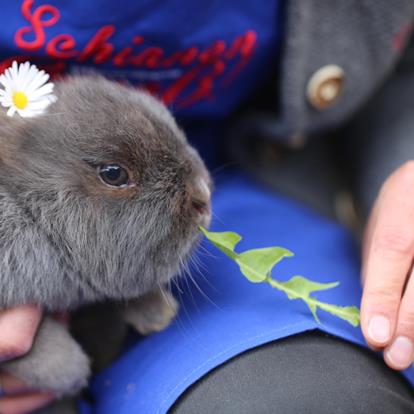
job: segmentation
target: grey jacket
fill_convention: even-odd
[[[303,146],[311,137],[347,125],[348,140],[356,156],[350,158],[349,165],[356,176],[354,188],[361,202],[363,210],[367,212],[382,182],[390,172],[407,159],[414,157],[414,76],[405,71],[396,71],[397,65],[403,66],[402,59],[406,62],[413,61],[412,46],[408,47],[414,16],[414,0],[287,0],[286,5],[286,21],[280,70],[274,80],[277,84],[277,111],[269,106],[266,110],[257,110],[249,106],[233,124],[231,134],[245,144],[237,146],[236,157],[270,184],[295,195],[305,192],[314,192],[316,185],[323,188],[328,168],[322,161],[311,164],[320,172],[311,180],[313,172],[305,168],[301,155],[298,162],[269,163],[269,149],[266,143],[278,141],[289,147]],[[247,140],[262,138],[263,152],[251,153]],[[408,108],[412,109],[412,116],[404,116]],[[296,179],[289,183],[293,169]],[[368,153],[370,161],[365,160]],[[313,198],[322,197],[322,193]]]
[[[414,18],[414,0],[287,0],[286,23],[280,73],[278,78],[280,95],[279,117],[273,126],[275,135],[288,139],[308,132],[312,132],[337,125],[350,118],[384,82],[390,74],[401,57],[408,39]],[[334,65],[342,70],[343,81],[337,98],[323,108],[317,106],[308,95],[308,86],[314,75],[328,65]],[[329,72],[324,79],[329,82]]]

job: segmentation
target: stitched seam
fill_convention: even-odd
[[[178,388],[187,381],[190,377],[209,363],[214,360],[225,354],[231,350],[243,344],[249,343],[253,340],[266,336],[273,333],[282,332],[287,330],[293,327],[296,327],[304,325],[308,325],[308,323],[301,322],[283,327],[278,329],[267,331],[258,335],[249,338],[239,342],[222,351],[210,358],[206,360],[195,368],[182,380],[170,391],[166,397],[162,400],[160,408],[157,410],[157,414],[167,413],[167,411],[162,409],[167,401]]]

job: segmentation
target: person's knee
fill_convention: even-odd
[[[240,355],[208,374],[183,395],[171,411],[176,414],[195,413],[211,413],[216,412],[232,414],[257,413],[263,414],[279,412],[287,414],[292,413],[311,413],[326,414],[351,412],[368,414],[372,412],[379,413],[397,413],[414,412],[414,398],[409,396],[410,389],[399,376],[366,351],[350,344],[315,332],[300,335],[271,343]]]

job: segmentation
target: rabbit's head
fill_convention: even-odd
[[[94,287],[97,296],[116,298],[136,297],[166,282],[177,273],[198,238],[198,225],[208,226],[210,218],[210,180],[208,172],[197,153],[190,145],[165,106],[146,93],[97,77],[73,77],[56,84],[57,101],[49,106],[45,114],[35,118],[11,120],[9,136],[17,129],[19,139],[10,140],[4,155],[4,162],[12,178],[12,190],[25,210],[47,235],[81,282]]]

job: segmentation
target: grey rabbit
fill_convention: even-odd
[[[45,114],[32,118],[0,116],[0,309],[27,303],[39,304],[48,312],[73,310],[85,305],[105,301],[122,301],[122,318],[143,334],[164,328],[176,313],[177,305],[173,297],[163,287],[177,274],[199,238],[198,225],[208,226],[210,219],[210,177],[200,157],[190,145],[165,106],[147,93],[95,76],[74,76],[56,84],[55,93],[58,99],[48,107]],[[51,390],[59,396],[73,395],[86,385],[90,374],[90,359],[66,328],[47,315],[42,322],[31,350],[27,355],[2,364],[0,368],[17,376],[34,388]]]

